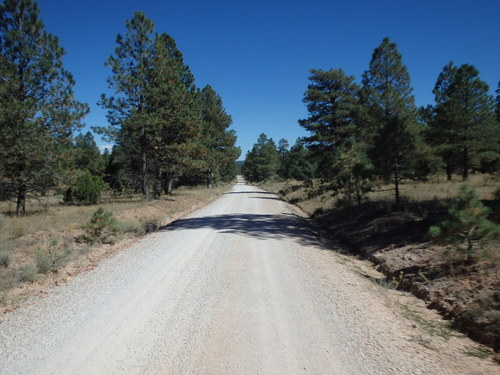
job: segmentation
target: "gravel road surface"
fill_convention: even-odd
[[[96,269],[78,276],[68,283],[50,291],[47,298],[37,299],[11,314],[0,323],[0,374],[364,374],[498,374],[498,367],[467,356],[460,357],[445,344],[436,350],[418,342],[415,324],[396,311],[381,295],[380,287],[344,266],[339,254],[326,250],[292,209],[274,195],[240,182],[232,190],[208,206],[156,233],[101,263]]]

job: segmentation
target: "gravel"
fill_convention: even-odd
[[[492,363],[463,354],[464,338],[430,337],[399,311],[380,287],[355,272],[342,256],[325,248],[294,210],[271,194],[240,182],[231,191],[213,203],[101,263],[94,270],[76,277],[67,284],[52,289],[44,299],[33,298],[30,304],[13,312],[0,325],[0,374],[286,374],[496,374],[499,368]]]

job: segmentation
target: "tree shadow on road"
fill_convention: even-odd
[[[224,193],[224,195],[239,194],[264,194],[275,195],[275,194],[270,192],[264,191],[251,190],[253,191],[248,190],[250,191],[238,191],[228,192]]]
[[[170,231],[184,229],[193,229],[210,228],[225,233],[229,233],[261,239],[284,239],[293,238],[298,240],[302,245],[321,245],[316,236],[309,227],[306,221],[292,214],[280,214],[276,215],[256,214],[227,214],[221,215],[180,219],[160,229],[163,231]]]

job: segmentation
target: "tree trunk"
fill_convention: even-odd
[[[159,200],[161,196],[162,184],[162,173],[161,168],[160,166],[156,166],[155,171],[154,191],[154,198],[155,200]]]
[[[21,217],[19,216],[24,216],[26,212],[25,208],[26,194],[26,187],[24,184],[20,184],[17,190],[16,215],[16,216]]]
[[[451,181],[452,179],[453,169],[452,162],[449,158],[446,162],[446,167],[447,181]]]
[[[140,180],[141,188],[141,193],[144,199],[148,199],[147,180],[147,156],[145,152],[143,152],[141,158],[141,165],[140,176],[141,182]]]
[[[467,181],[468,180],[469,158],[469,154],[468,149],[466,146],[463,151],[462,171],[462,177],[463,181]]]
[[[394,173],[394,179],[395,191],[396,209],[399,210],[400,206],[400,199],[399,182],[398,165],[397,161],[395,166]]]
[[[208,169],[207,172],[207,188],[209,188],[211,189],[213,185],[213,171],[210,169]]]
[[[166,176],[165,194],[170,195],[172,195],[172,191],[173,181],[174,176],[173,173],[168,172]]]

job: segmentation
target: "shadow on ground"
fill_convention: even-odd
[[[302,219],[292,214],[280,214],[276,215],[256,214],[226,214],[221,215],[181,219],[167,226],[161,228],[162,231],[170,231],[182,229],[193,229],[210,228],[225,233],[237,234],[254,238],[265,239],[285,239],[290,238],[297,239],[302,245],[319,245],[319,241],[313,232],[308,228],[308,224]]]

